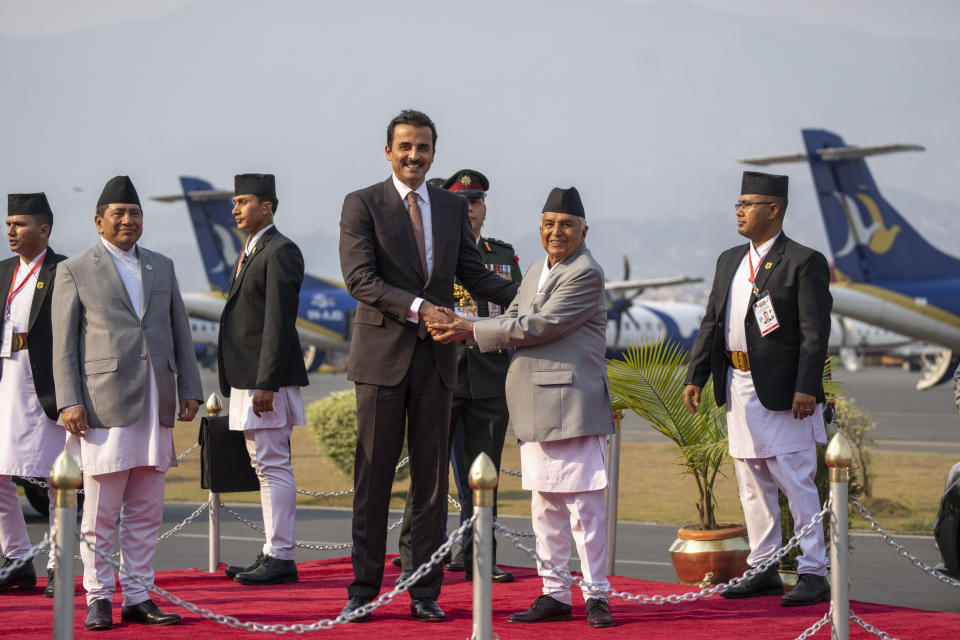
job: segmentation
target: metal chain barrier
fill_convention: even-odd
[[[600,588],[596,585],[571,575],[567,569],[561,569],[549,561],[539,557],[535,550],[526,546],[509,530],[498,523],[494,523],[495,528],[508,536],[519,549],[523,551],[532,559],[570,584],[586,588],[594,593],[619,598],[628,602],[632,601],[647,604],[660,605],[670,603],[690,602],[703,598],[708,598],[729,587],[735,586],[779,562],[792,548],[798,546],[800,539],[809,534],[830,512],[828,499],[821,510],[784,545],[772,556],[760,564],[726,583],[721,583],[697,592],[689,592],[684,594],[660,595],[649,596],[618,591],[611,588]]]
[[[352,542],[325,545],[302,543],[296,542],[295,546],[299,548],[321,551],[344,550],[352,547]],[[225,504],[221,502],[220,507],[236,519],[250,528],[262,534],[266,534],[264,528],[257,524],[247,519],[239,513]],[[403,521],[402,517],[388,527],[387,532],[392,531],[401,525]]]
[[[852,621],[868,632],[884,640],[899,640],[894,638],[887,633],[878,629],[872,625],[863,620],[852,611],[851,611],[849,616]]]
[[[515,477],[523,477],[521,472],[506,468],[500,468],[500,473]]]
[[[338,491],[327,492],[323,491],[312,491],[299,488],[295,491],[299,494],[322,498],[340,497],[354,494],[354,489],[349,489]],[[399,461],[395,468],[395,473],[399,471],[409,464],[409,457],[406,457]]]
[[[828,608],[828,612],[816,622],[801,633],[795,640],[805,640],[812,637],[823,627],[829,625],[831,616],[831,612]]]
[[[910,561],[913,565],[942,582],[954,587],[960,587],[960,581],[951,578],[938,571],[924,562],[919,558],[910,553],[906,547],[898,542],[888,533],[884,530],[877,520],[875,520],[866,508],[854,498],[850,497],[849,500],[860,513],[871,525],[873,529],[881,535],[885,543],[896,549],[899,555]]]
[[[375,600],[346,615],[340,614],[336,618],[319,620],[313,623],[288,625],[278,624],[268,625],[256,622],[243,622],[235,617],[218,614],[182,599],[174,594],[147,582],[138,576],[129,574],[120,564],[109,555],[96,549],[95,545],[78,535],[79,541],[103,559],[109,562],[114,568],[153,593],[170,602],[202,617],[233,628],[256,632],[267,632],[279,634],[292,633],[300,633],[331,629],[337,625],[348,623],[356,618],[366,616],[381,606],[387,604],[422,578],[434,566],[442,562],[445,555],[468,528],[473,526],[476,516],[473,516],[448,537],[446,541],[432,554],[430,560],[419,567],[406,579],[397,583],[392,591],[382,594]]]
[[[27,554],[21,558],[13,559],[10,564],[0,569],[0,580],[3,580],[10,576],[13,572],[17,571],[32,561],[37,556],[43,553],[49,553],[51,542],[45,536],[45,539],[31,548]]]
[[[514,530],[506,527],[502,525],[495,521],[495,526],[500,530],[506,534],[518,537],[535,537],[535,533],[531,531],[518,530]]]

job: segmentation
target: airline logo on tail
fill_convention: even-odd
[[[833,194],[837,199],[844,211],[851,212],[848,218],[850,228],[845,245],[839,250],[835,252],[836,257],[842,257],[851,253],[859,241],[862,246],[867,246],[874,254],[885,254],[890,250],[901,227],[897,225],[887,228],[878,206],[873,199],[862,193],[855,194],[859,203],[843,192],[834,190]],[[866,212],[872,222],[868,227],[864,225],[861,209]]]

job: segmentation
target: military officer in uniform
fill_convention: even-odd
[[[511,357],[505,349],[483,354],[473,346],[458,345],[457,383],[455,389],[450,421],[451,462],[458,490],[462,523],[472,515],[472,493],[467,482],[469,467],[481,451],[490,456],[499,472],[500,463],[508,421],[504,384]],[[509,243],[480,235],[487,213],[485,200],[490,183],[482,173],[468,168],[456,172],[442,184],[445,189],[467,198],[470,223],[483,264],[509,281],[520,282],[522,275],[514,249]],[[503,309],[494,302],[475,298],[455,280],[454,293],[457,314],[474,319],[496,317]],[[447,566],[448,570],[456,571],[465,570],[468,582],[472,577],[472,536],[469,530],[461,541],[461,550]],[[401,530],[400,555],[404,571],[414,571],[410,558],[409,536],[410,506],[408,501]],[[493,577],[494,582],[509,582],[514,579],[512,573],[501,570],[494,562]],[[458,437],[463,439],[462,449],[453,445]]]
[[[65,259],[47,247],[54,217],[45,195],[38,193],[8,195],[7,235],[10,248],[18,256],[0,262],[0,287],[5,303],[0,322],[2,341],[0,348],[0,543],[4,556],[4,567],[27,555],[31,546],[19,500],[11,475],[47,477],[55,459],[64,448],[65,430],[57,424],[58,413],[55,396],[52,366],[51,292],[58,263]],[[31,588],[37,583],[33,563],[28,563],[0,581],[0,593],[14,588]],[[47,565],[48,582],[46,595],[53,596],[54,554],[50,553]],[[55,503],[51,487],[49,518],[51,528],[54,520]]]

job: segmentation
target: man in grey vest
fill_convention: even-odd
[[[606,576],[605,437],[614,431],[605,358],[606,340],[606,306],[603,270],[583,244],[587,230],[583,205],[576,188],[565,189],[555,188],[546,200],[540,222],[540,235],[547,256],[527,269],[515,299],[502,315],[473,323],[462,317],[445,323],[427,323],[435,339],[442,342],[473,340],[483,352],[514,348],[515,352],[507,374],[506,391],[510,425],[521,442],[522,488],[532,491],[532,517],[538,555],[562,570],[568,565],[571,532],[580,558],[584,579],[593,586],[582,588],[589,627],[614,626],[605,593],[610,586]],[[510,622],[524,623],[572,620],[570,584],[538,561],[538,570],[543,582],[542,593],[527,611],[510,615]]]

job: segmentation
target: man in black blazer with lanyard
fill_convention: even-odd
[[[273,220],[278,204],[274,176],[270,174],[243,174],[235,176],[234,215],[239,229],[249,235],[238,261],[221,318],[218,348],[218,363],[221,392],[230,398],[229,423],[231,430],[243,431],[252,463],[260,481],[266,540],[261,552],[250,565],[229,565],[225,571],[227,576],[244,585],[263,585],[298,582],[298,574],[294,560],[296,491],[290,457],[289,442],[292,426],[306,424],[300,388],[308,384],[296,323],[304,266],[302,255],[298,247],[275,228]]]
[[[456,347],[433,342],[424,323],[452,320],[454,276],[475,295],[506,307],[512,301],[518,286],[487,269],[482,263],[470,225],[466,199],[423,182],[433,160],[437,136],[435,125],[426,114],[406,109],[388,124],[385,154],[394,172],[387,180],[346,195],[340,223],[340,261],[347,290],[358,301],[348,361],[348,377],[357,385],[358,437],[354,474],[354,508],[352,528],[354,581],[348,587],[349,600],[343,611],[350,614],[376,597],[381,588],[386,547],[386,526],[394,469],[403,444],[406,423],[411,474],[409,500],[412,504],[411,557],[415,568],[426,562],[442,542],[443,503],[447,495],[448,425],[456,376]],[[412,616],[423,621],[442,621],[446,616],[436,603],[443,577],[442,565],[435,565],[430,573],[410,588]]]
[[[57,424],[58,415],[53,376],[52,353],[51,292],[58,263],[65,259],[48,247],[54,216],[43,192],[26,194],[9,194],[6,227],[9,246],[16,256],[0,262],[0,294],[5,302],[0,319],[0,543],[4,556],[4,566],[27,555],[31,547],[23,514],[11,475],[47,477],[56,458],[64,448],[66,431]],[[32,588],[37,581],[32,561],[0,580],[0,593],[15,588]],[[46,594],[52,597],[54,556],[51,552],[47,565],[48,583]],[[49,522],[53,526],[55,503],[51,488]]]
[[[797,528],[807,523],[821,510],[814,480],[817,466],[816,445],[827,442],[821,408],[824,401],[822,377],[830,328],[829,264],[821,253],[792,241],[781,232],[787,203],[788,177],[744,171],[740,198],[736,204],[738,232],[751,241],[721,253],[703,321],[693,348],[683,396],[687,410],[695,414],[702,388],[712,374],[716,403],[726,407],[730,454],[734,461],[751,550],[747,564],[757,566],[773,555],[781,544],[777,488],[787,497]],[[826,574],[826,550],[821,526],[801,540],[797,587],[781,600],[784,606],[810,605],[830,598]],[[734,598],[784,594],[776,564],[751,580],[720,592],[723,597]]]

